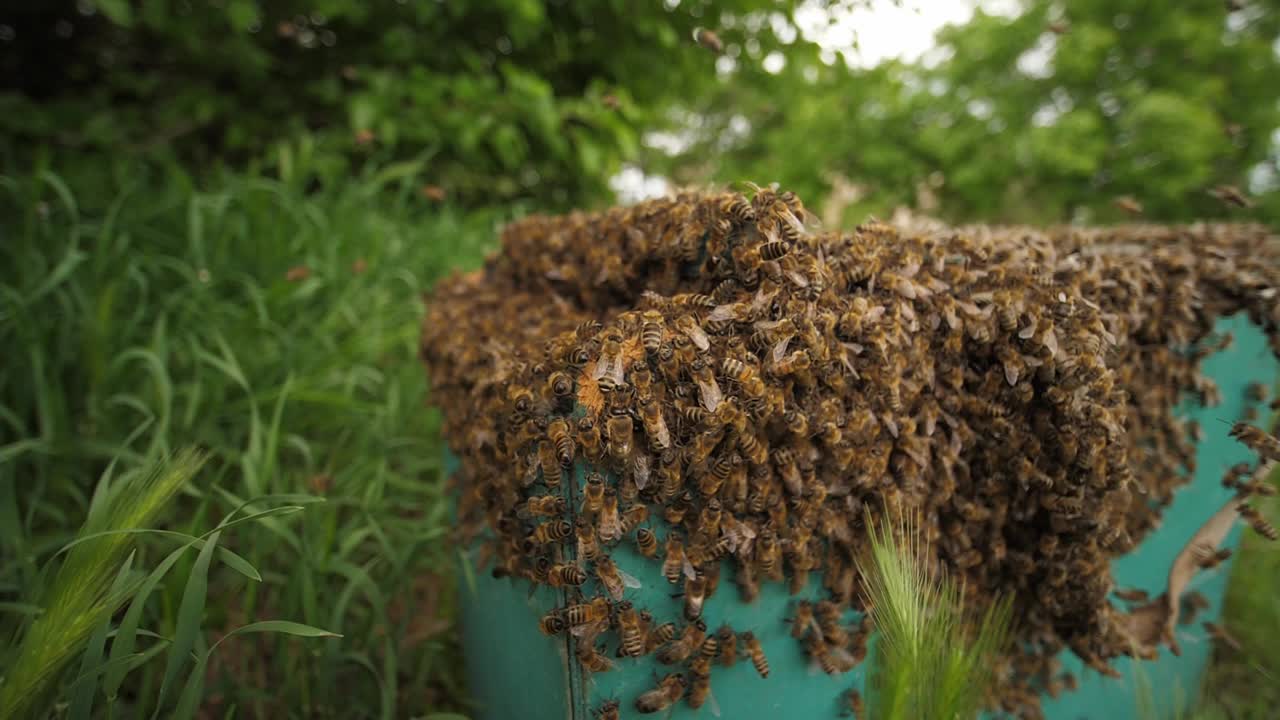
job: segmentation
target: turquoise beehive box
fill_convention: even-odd
[[[475,718],[479,720],[589,720],[604,702],[618,700],[624,717],[636,717],[632,702],[673,667],[662,665],[651,655],[637,659],[614,658],[614,671],[586,674],[573,657],[573,636],[566,634],[549,637],[539,632],[537,622],[547,612],[567,603],[566,592],[543,586],[531,593],[527,583],[491,578],[487,568],[475,569],[471,553],[464,552],[461,600],[463,640]],[[682,703],[656,716],[677,720],[714,717],[748,720],[783,718],[840,718],[843,712],[842,696],[852,686],[863,690],[867,666],[833,678],[812,667],[784,621],[796,597],[817,598],[822,585],[815,574],[800,596],[790,596],[783,584],[764,584],[755,603],[743,604],[727,570],[718,592],[707,601],[704,614],[714,626],[725,621],[739,632],[751,630],[760,640],[770,663],[770,677],[762,680],[745,656],[730,668],[717,665],[711,674],[713,699],[697,711]],[[1179,490],[1160,527],[1112,566],[1118,587],[1142,588],[1154,596],[1163,591],[1172,561],[1195,530],[1232,496],[1219,482],[1225,468],[1237,462],[1254,460],[1252,453],[1227,435],[1228,423],[1243,417],[1249,404],[1245,388],[1256,381],[1272,386],[1280,372],[1263,334],[1242,315],[1219,320],[1215,331],[1234,334],[1234,344],[1204,361],[1203,372],[1218,382],[1223,404],[1209,409],[1185,403],[1179,414],[1198,421],[1205,431],[1197,450],[1196,472],[1190,483]],[[1214,570],[1200,573],[1191,585],[1212,603],[1194,624],[1179,628],[1180,657],[1162,648],[1158,660],[1135,663],[1123,658],[1115,663],[1123,677],[1114,680],[1085,669],[1073,654],[1063,653],[1063,666],[1080,680],[1078,691],[1042,699],[1047,720],[1138,718],[1138,687],[1145,683],[1153,689],[1158,718],[1170,718],[1194,705],[1212,648],[1199,621],[1218,620],[1231,564],[1229,560]],[[620,568],[640,581],[641,587],[627,589],[627,600],[659,617],[679,617],[682,600],[672,595],[681,589],[662,578],[658,563],[639,557],[627,542],[611,551]],[[581,487],[586,469],[579,465],[574,472],[574,487]],[[1239,526],[1228,537],[1227,546],[1239,544]],[[446,471],[456,470],[456,457],[446,455]],[[565,481],[564,492],[574,492]]]

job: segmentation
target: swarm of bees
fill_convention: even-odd
[[[1003,711],[1036,718],[1040,692],[1063,687],[1053,656],[1068,647],[1096,670],[1113,673],[1109,660],[1136,650],[1112,601],[1111,559],[1130,551],[1151,530],[1194,464],[1194,438],[1172,411],[1186,392],[1211,405],[1220,395],[1199,362],[1231,341],[1212,334],[1215,319],[1242,311],[1266,331],[1280,356],[1280,238],[1251,225],[1133,226],[1112,229],[900,228],[871,220],[850,232],[812,232],[812,218],[795,194],[751,186],[752,193],[683,194],[598,213],[529,217],[504,228],[501,250],[479,271],[440,283],[424,320],[421,348],[450,447],[459,457],[460,541],[480,543],[494,574],[562,589],[565,603],[539,621],[544,634],[569,636],[583,670],[606,673],[624,659],[653,653],[662,664],[683,665],[630,702],[642,714],[707,700],[713,669],[747,657],[763,679],[770,667],[757,638],[704,617],[704,604],[730,577],[742,603],[755,601],[763,582],[783,583],[794,595],[817,583],[822,600],[793,604],[791,633],[824,672],[846,673],[864,658],[871,624],[842,618],[865,607],[856,561],[867,544],[866,512],[913,513],[921,518],[933,562],[960,576],[975,598],[1013,595],[1021,635],[995,697]],[[638,582],[611,559],[623,543],[654,563],[683,598],[682,618],[654,618],[625,597]],[[1274,459],[1275,437],[1238,425],[1235,435]],[[1252,486],[1234,477],[1242,509]]]

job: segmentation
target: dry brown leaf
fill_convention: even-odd
[[[1191,579],[1199,568],[1198,559],[1205,551],[1213,552],[1220,546],[1238,518],[1237,501],[1231,499],[1199,528],[1175,558],[1170,570],[1167,591],[1153,601],[1134,610],[1128,617],[1130,633],[1139,644],[1152,645],[1162,642],[1167,643],[1175,654],[1181,653],[1174,636],[1178,613],[1174,610],[1180,605],[1179,601]]]
[[[589,410],[592,415],[598,415],[604,410],[604,397],[594,376],[596,362],[593,361],[584,367],[577,380],[578,390],[577,394],[578,404]]]

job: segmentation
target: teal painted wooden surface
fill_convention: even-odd
[[[485,568],[462,583],[464,646],[478,720],[506,720],[510,718],[590,720],[594,709],[611,698],[621,701],[624,717],[634,717],[633,700],[670,669],[653,658],[615,659],[616,670],[593,675],[583,673],[576,662],[568,662],[568,638],[542,636],[535,625],[542,614],[565,602],[563,593],[545,588],[530,596],[526,583],[492,579]],[[731,669],[717,665],[712,672],[713,701],[696,711],[681,703],[660,717],[681,720],[719,716],[739,720],[841,717],[840,697],[851,687],[863,688],[866,664],[843,676],[828,677],[810,664],[784,621],[795,598],[778,584],[765,584],[752,605],[740,604],[731,569],[724,567],[720,590],[707,601],[704,613],[712,631],[724,621],[738,631],[752,630],[761,640],[771,665],[771,676],[762,680],[744,657]],[[1170,565],[1193,531],[1231,496],[1218,482],[1228,465],[1253,458],[1247,449],[1227,436],[1228,424],[1242,417],[1246,405],[1245,388],[1251,381],[1272,384],[1280,372],[1262,334],[1243,317],[1221,319],[1216,330],[1235,334],[1233,347],[1206,360],[1203,370],[1218,382],[1223,404],[1212,409],[1186,404],[1179,414],[1198,420],[1204,430],[1193,482],[1179,490],[1162,523],[1133,553],[1114,562],[1117,587],[1139,587],[1156,596],[1163,590]],[[1214,571],[1199,574],[1192,585],[1213,603],[1192,625],[1180,628],[1181,658],[1163,650],[1157,662],[1117,662],[1123,678],[1110,680],[1088,670],[1069,652],[1062,655],[1063,665],[1080,679],[1080,691],[1043,699],[1047,720],[1096,720],[1139,717],[1136,702],[1138,683],[1149,683],[1160,718],[1173,718],[1176,706],[1193,706],[1211,649],[1199,622],[1218,619],[1231,561]],[[661,577],[659,563],[641,558],[627,542],[611,551],[620,568],[640,580],[641,587],[627,590],[627,599],[661,619],[679,619],[683,600],[671,595],[681,590]],[[562,483],[572,503],[586,470],[576,467],[573,482]],[[821,586],[816,572],[801,597],[817,598]],[[1239,543],[1239,527],[1228,538],[1229,547]],[[452,473],[457,461],[449,455],[445,469]],[[583,591],[589,596],[599,592],[592,582]],[[666,530],[655,524],[660,538]]]

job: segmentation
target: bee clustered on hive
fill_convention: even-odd
[[[615,666],[595,640],[616,629],[622,656],[657,652],[663,661],[687,662],[688,676],[673,673],[636,701],[645,712],[704,698],[712,661],[749,657],[768,675],[758,641],[700,616],[703,602],[730,574],[743,602],[754,601],[761,581],[786,583],[794,595],[813,580],[825,590],[816,621],[798,624],[796,635],[824,671],[848,672],[865,654],[867,622],[841,626],[844,611],[865,608],[856,567],[867,542],[866,512],[916,515],[929,542],[930,561],[960,577],[975,598],[1012,595],[1021,636],[992,701],[1006,711],[1036,717],[1040,691],[1064,686],[1053,655],[1068,647],[1093,668],[1111,673],[1110,658],[1149,651],[1111,600],[1111,560],[1133,548],[1153,526],[1194,463],[1192,429],[1171,412],[1187,391],[1212,404],[1217,390],[1198,365],[1229,339],[1212,336],[1216,318],[1246,311],[1280,355],[1280,241],[1263,227],[1243,225],[1134,226],[1111,229],[898,228],[872,220],[850,232],[809,232],[806,209],[793,193],[756,188],[754,194],[684,194],[597,213],[529,217],[504,228],[501,250],[479,271],[444,280],[431,297],[420,343],[449,446],[457,455],[461,541],[481,541],[494,573],[572,590],[596,579],[603,594],[569,603],[542,619],[542,631],[576,636],[576,658],[591,672]],[[652,618],[623,600],[628,579],[607,554],[619,542],[632,542],[684,591],[684,619]],[[580,487],[569,472],[577,461],[593,469]],[[662,539],[645,525],[650,518],[666,524]]]

